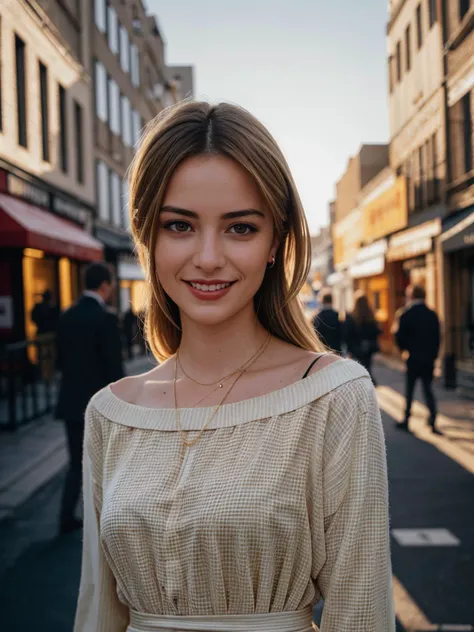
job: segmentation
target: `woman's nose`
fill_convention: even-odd
[[[207,271],[212,271],[215,269],[224,267],[225,261],[223,246],[218,236],[214,235],[207,235],[202,237],[198,242],[198,247],[193,258],[193,262],[195,266]]]

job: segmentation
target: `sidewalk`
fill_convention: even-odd
[[[55,419],[48,415],[18,429],[16,433],[11,434],[6,432],[0,434],[0,521],[7,519],[19,507],[64,470],[68,461],[66,438],[63,422]],[[126,375],[134,375],[150,370],[153,361],[146,357],[141,357],[125,362]]]

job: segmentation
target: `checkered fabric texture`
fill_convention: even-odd
[[[129,622],[129,608],[141,613],[176,616],[241,615],[296,611],[315,604],[322,595],[325,601],[321,632],[395,632],[389,541],[387,475],[384,437],[373,385],[364,369],[352,361],[341,360],[290,386],[260,397],[224,406],[196,445],[182,452],[180,435],[174,426],[174,410],[145,408],[120,401],[108,387],[95,396],[87,409],[84,460],[85,519],[82,574],[75,632],[125,632]],[[182,425],[193,436],[212,412],[212,408],[183,409]]]

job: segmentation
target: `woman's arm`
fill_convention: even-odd
[[[95,426],[101,422],[94,419],[94,409],[90,404],[86,412],[86,422],[84,448],[84,478],[84,532],[81,579],[79,595],[75,621],[74,632],[125,632],[128,626],[129,618],[128,608],[120,602],[117,596],[115,580],[103,552],[100,542],[99,531],[101,504],[100,482],[101,458],[102,449],[97,449],[101,442],[100,434]]]
[[[321,632],[395,632],[390,552],[388,506],[388,490],[385,445],[380,415],[373,387],[369,380],[363,378],[340,394],[340,400],[335,398],[325,437],[323,488],[325,561],[316,580],[325,602],[323,612]]]

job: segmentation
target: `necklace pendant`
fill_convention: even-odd
[[[223,388],[223,384],[221,382],[219,385],[219,388]]]

